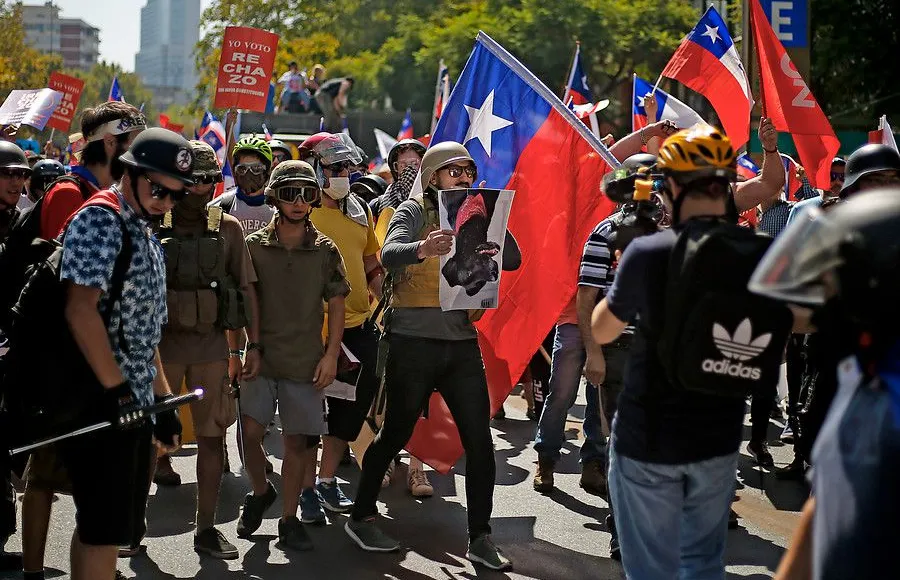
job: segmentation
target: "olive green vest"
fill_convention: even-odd
[[[206,227],[200,236],[175,231],[171,210],[165,214],[158,235],[165,254],[167,289],[168,325],[170,330],[204,333],[227,329],[232,330],[245,327],[249,322],[249,311],[245,296],[226,269],[227,259],[224,240],[220,232],[223,211],[221,207],[213,206],[207,209],[207,220]]]

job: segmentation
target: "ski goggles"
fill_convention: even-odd
[[[151,196],[156,199],[161,200],[169,197],[176,203],[177,203],[184,199],[189,193],[184,188],[177,190],[168,188],[151,180],[149,176],[143,174],[143,178],[150,184],[151,190]]]
[[[235,174],[237,175],[244,176],[249,173],[257,176],[262,175],[266,172],[266,167],[264,164],[256,163],[250,163],[248,164],[239,164],[235,166]]]
[[[273,189],[274,197],[279,201],[291,204],[296,203],[298,200],[303,203],[312,205],[320,200],[321,192],[317,186],[307,185],[303,186],[297,185],[288,185]]]

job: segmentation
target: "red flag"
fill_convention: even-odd
[[[826,117],[772,29],[758,0],[751,0],[751,20],[761,75],[761,96],[764,115],[771,118],[777,130],[791,133],[802,164],[807,171],[813,185],[827,190],[831,184],[830,172],[831,164],[840,147],[840,143]]]
[[[169,127],[170,117],[164,113],[160,113],[159,116],[159,124],[161,128],[167,128]]]

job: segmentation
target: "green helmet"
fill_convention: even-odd
[[[221,172],[215,152],[211,146],[206,142],[195,140],[189,141],[194,158],[193,173],[193,179],[199,183],[216,183],[222,180]]]
[[[311,165],[305,161],[293,160],[287,160],[276,166],[272,171],[267,185],[265,189],[265,195],[269,197],[275,197],[274,191],[280,187],[291,186],[313,186],[317,188],[321,187],[317,179],[315,171]]]
[[[434,145],[426,151],[422,159],[421,166],[421,184],[423,191],[428,189],[431,178],[437,170],[450,164],[459,161],[468,161],[474,164],[474,160],[466,149],[462,144],[451,141],[446,141]]]
[[[234,158],[238,153],[245,152],[250,152],[255,153],[262,158],[267,168],[271,168],[273,160],[272,150],[270,146],[264,139],[252,136],[241,138],[236,144],[231,152]]]

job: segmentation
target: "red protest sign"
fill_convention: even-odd
[[[272,73],[279,36],[267,31],[246,27],[226,27],[223,42],[218,74],[214,107],[219,108],[239,108],[264,112]]]
[[[54,71],[49,77],[48,87],[54,90],[61,92],[63,96],[57,108],[53,113],[46,126],[65,132],[69,131],[84,85],[84,81],[75,77],[70,76]]]

